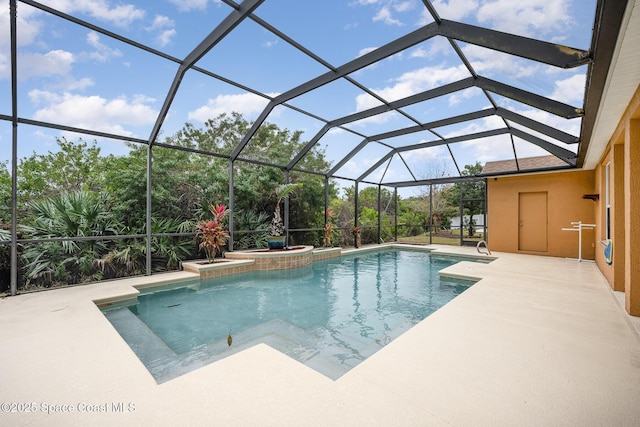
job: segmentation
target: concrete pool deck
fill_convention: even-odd
[[[116,295],[135,294],[134,285],[154,280],[166,281],[181,280],[194,275],[181,272],[26,294],[0,300],[0,385],[0,425],[61,425],[223,425],[414,426],[433,425],[474,426],[479,425],[636,426],[640,419],[640,318],[629,318],[594,263],[536,256],[494,253],[497,259],[490,264],[462,262],[446,269],[445,274],[483,278],[466,292],[335,381],[262,344],[159,385],[92,301],[109,299]],[[431,245],[433,249],[460,254],[478,254],[474,248]]]

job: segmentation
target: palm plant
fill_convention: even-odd
[[[143,239],[132,239],[134,240],[119,241],[114,249],[95,261],[96,266],[101,270],[105,278],[111,278],[138,275],[143,275],[146,271],[146,244]]]
[[[97,261],[96,264],[107,278],[146,274],[146,261],[147,247],[144,239],[117,240],[114,248]],[[152,271],[162,271],[178,269],[182,260],[192,257],[193,247],[192,239],[169,236],[154,236],[151,241]],[[185,233],[193,229],[193,223],[188,220],[184,220],[168,218],[159,219],[152,217],[152,234]],[[126,234],[135,234],[128,231]]]
[[[277,199],[275,207],[274,214],[271,224],[271,236],[280,236],[284,235],[285,231],[284,224],[280,213],[282,200],[298,188],[302,187],[303,183],[285,183],[287,184],[282,184],[276,187],[275,192]]]
[[[50,199],[30,202],[29,207],[35,216],[28,233],[33,237],[45,239],[116,235],[121,227],[110,212],[105,199],[87,190],[60,193]],[[26,245],[22,256],[25,261],[25,276],[27,283],[41,279],[49,281],[78,283],[100,279],[103,275],[94,263],[110,250],[105,240],[66,240],[61,242],[50,242]]]
[[[193,248],[193,241],[191,237],[185,238],[166,236],[158,236],[152,238],[151,246],[152,248],[152,267],[154,271],[161,271],[179,269],[181,261],[192,256]],[[163,234],[175,232],[182,233],[192,232],[193,228],[193,222],[188,220],[182,220],[170,218],[159,219],[152,219],[152,234]]]
[[[239,230],[246,230],[246,233],[235,232],[240,235],[236,240],[234,237],[234,249],[264,248],[267,247],[267,237],[269,233],[269,215],[264,212],[256,213],[250,210],[243,210],[234,214],[234,229]]]

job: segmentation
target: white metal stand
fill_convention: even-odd
[[[566,258],[569,259],[576,260],[579,262],[587,261],[588,262],[596,262],[592,260],[582,260],[582,229],[593,229],[597,226],[594,224],[583,224],[581,220],[576,222],[570,222],[574,226],[570,228],[562,228],[561,231],[578,231],[579,238],[578,241],[578,259],[572,258]]]

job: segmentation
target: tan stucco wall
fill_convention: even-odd
[[[640,86],[639,86],[612,136],[595,172],[595,188],[602,196],[596,208],[596,221],[599,226],[597,240],[605,239],[605,177],[606,165],[610,164],[611,222],[611,238],[613,242],[613,265],[606,265],[602,251],[596,251],[596,261],[600,270],[614,290],[625,292],[625,308],[631,315],[640,316]]]
[[[596,223],[596,230],[583,234],[583,259],[595,259],[599,268],[613,289],[625,293],[625,307],[628,313],[640,317],[640,87],[639,85],[606,148],[595,170],[493,178],[488,179],[488,239],[491,250],[518,253],[518,206],[520,193],[531,192],[548,192],[548,250],[540,255],[567,257],[577,257],[577,236],[575,232],[563,232],[561,228],[570,226],[570,222],[581,220],[586,223]],[[613,243],[613,265],[606,264],[602,247],[598,243],[606,238],[605,189],[607,163],[610,165],[610,237]],[[582,194],[600,194],[597,202],[582,199]]]
[[[492,250],[517,253],[529,253],[550,256],[576,258],[578,254],[578,232],[562,231],[561,229],[571,227],[571,221],[595,224],[595,210],[593,201],[581,198],[583,194],[594,194],[594,171],[572,171],[555,173],[493,178],[488,179],[488,237],[489,245]],[[546,192],[548,196],[547,203],[547,238],[548,246],[546,252],[524,252],[518,250],[519,206],[519,193]],[[593,260],[595,255],[595,230],[583,230],[582,258]]]
[[[606,165],[610,167],[610,237],[613,243],[613,253],[616,260],[615,266],[606,264],[603,250],[599,249],[596,252],[596,261],[601,271],[614,290],[619,291],[624,291],[624,268],[613,268],[619,264],[623,267],[625,258],[625,232],[624,221],[625,213],[624,190],[624,138],[620,138],[608,147],[595,172],[595,192],[601,196],[597,203],[595,212],[597,228],[596,241],[603,241],[607,238],[606,233]]]

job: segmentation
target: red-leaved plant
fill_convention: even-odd
[[[213,204],[208,207],[215,219],[204,221],[199,221],[197,226],[196,235],[196,239],[200,239],[199,249],[205,251],[208,261],[212,263],[216,256],[222,249],[225,245],[229,235],[223,223],[224,218],[229,214],[230,210],[225,205]]]
[[[325,220],[324,233],[323,244],[325,248],[332,246],[333,234],[335,227],[331,222],[332,211],[327,209],[325,212]]]

